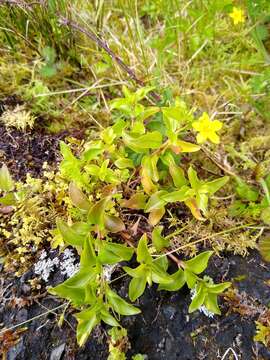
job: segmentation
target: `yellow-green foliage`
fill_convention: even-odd
[[[254,337],[254,339],[255,341],[263,343],[266,346],[268,346],[270,342],[270,326],[266,326],[260,322],[258,321],[256,321],[256,334]]]
[[[4,249],[10,249],[4,254],[5,258],[5,268],[8,270],[16,271],[16,275],[20,275],[31,266],[37,252],[43,248],[45,243],[51,241],[53,237],[51,230],[51,226],[55,221],[57,213],[62,214],[69,205],[70,201],[66,196],[67,184],[57,175],[50,171],[45,170],[43,180],[33,178],[28,174],[25,183],[16,183],[15,191],[17,200],[16,205],[13,206],[13,211],[8,215],[4,215],[0,213],[0,237]],[[45,163],[44,167],[46,170],[47,166]]]
[[[32,128],[34,124],[35,120],[35,118],[31,113],[31,112],[26,110],[25,106],[21,105],[17,105],[13,110],[8,110],[4,112],[0,118],[0,120],[7,128],[11,128],[14,127],[19,130],[24,130],[28,128]]]

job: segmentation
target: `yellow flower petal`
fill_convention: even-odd
[[[235,7],[233,7],[233,10],[229,15],[232,19],[235,25],[237,25],[239,23],[243,23],[245,21],[244,12],[242,9]]]
[[[212,123],[212,128],[214,131],[218,131],[222,128],[223,124],[223,123],[218,120],[214,120]]]
[[[203,123],[203,122],[207,122],[210,121],[209,115],[205,112],[203,112],[203,113],[199,119],[199,121]]]
[[[199,121],[196,121],[192,123],[192,127],[196,130],[199,131],[200,127],[200,125]]]
[[[211,141],[215,144],[219,144],[220,143],[220,139],[218,135],[214,132],[212,134],[208,134],[210,135],[208,136]]]
[[[206,140],[206,139],[200,132],[199,135],[198,133],[196,137],[198,144],[204,143]]]
[[[205,142],[208,138],[212,143],[218,144],[220,141],[219,137],[216,133],[216,131],[220,130],[222,128],[223,124],[218,120],[213,120],[215,121],[210,120],[209,116],[208,114],[204,112],[200,118],[195,122],[192,123],[193,128],[198,132],[197,136],[197,140],[198,144]]]

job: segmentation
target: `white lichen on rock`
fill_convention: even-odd
[[[48,257],[48,253],[44,250],[40,253],[39,261],[34,265],[34,270],[35,274],[40,276],[40,278],[46,282],[48,282],[50,276],[57,268],[61,268],[60,269],[61,274],[69,278],[75,274],[79,269],[79,264],[76,259],[75,255],[73,251],[69,249],[65,249],[62,255],[62,259],[60,261],[60,257],[57,256],[52,259]]]
[[[103,268],[103,276],[104,280],[109,281],[111,280],[111,277],[113,273],[116,269],[118,266],[118,264],[115,264],[111,265],[104,265]]]
[[[76,259],[75,255],[72,250],[68,249],[65,249],[64,253],[63,251],[63,258],[61,262],[60,263],[61,274],[65,275],[69,278],[75,274],[79,269],[79,264],[76,260]]]
[[[51,274],[59,264],[59,258],[55,257],[56,258],[51,259],[47,257],[48,255],[46,251],[44,250],[43,250],[40,255],[40,259],[34,266],[34,270],[35,274],[39,275],[41,279],[47,282]]]

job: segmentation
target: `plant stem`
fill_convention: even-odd
[[[201,242],[215,237],[221,235],[232,232],[238,230],[254,225],[254,223],[250,224],[246,224],[234,227],[233,228],[221,231],[214,234],[211,234],[201,238],[193,242],[180,246],[177,248],[163,254],[157,256],[157,259],[161,257],[167,256],[174,253],[178,251],[186,248]]]
[[[68,19],[61,16],[60,19],[60,23],[61,25],[70,26],[76,30],[84,34],[88,37],[94,42],[101,48],[107,52],[114,61],[116,61],[119,66],[129,75],[131,79],[135,81],[138,86],[144,87],[145,85],[144,81],[140,80],[136,75],[132,69],[125,64],[119,56],[114,53],[104,40],[103,40],[92,31],[88,29],[88,30],[82,27],[78,24]],[[156,92],[152,91],[148,93],[158,102],[161,100],[159,95]]]
[[[65,303],[38,315],[25,321],[10,327],[11,328],[7,328],[0,331],[0,335],[8,331],[16,329],[16,328],[31,322],[46,315],[55,311],[63,307],[67,306],[68,303]]]

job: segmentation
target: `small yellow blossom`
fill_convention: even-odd
[[[215,133],[221,129],[223,124],[219,121],[217,120],[211,121],[208,114],[204,112],[202,116],[196,121],[192,123],[192,127],[197,131],[200,133],[198,134],[197,135],[197,141],[199,144],[204,142],[208,139],[215,144],[219,144],[220,140],[219,136]]]
[[[239,23],[243,23],[245,20],[244,11],[242,9],[235,7],[234,6],[232,12],[228,15],[232,18],[233,22],[235,25]]]

